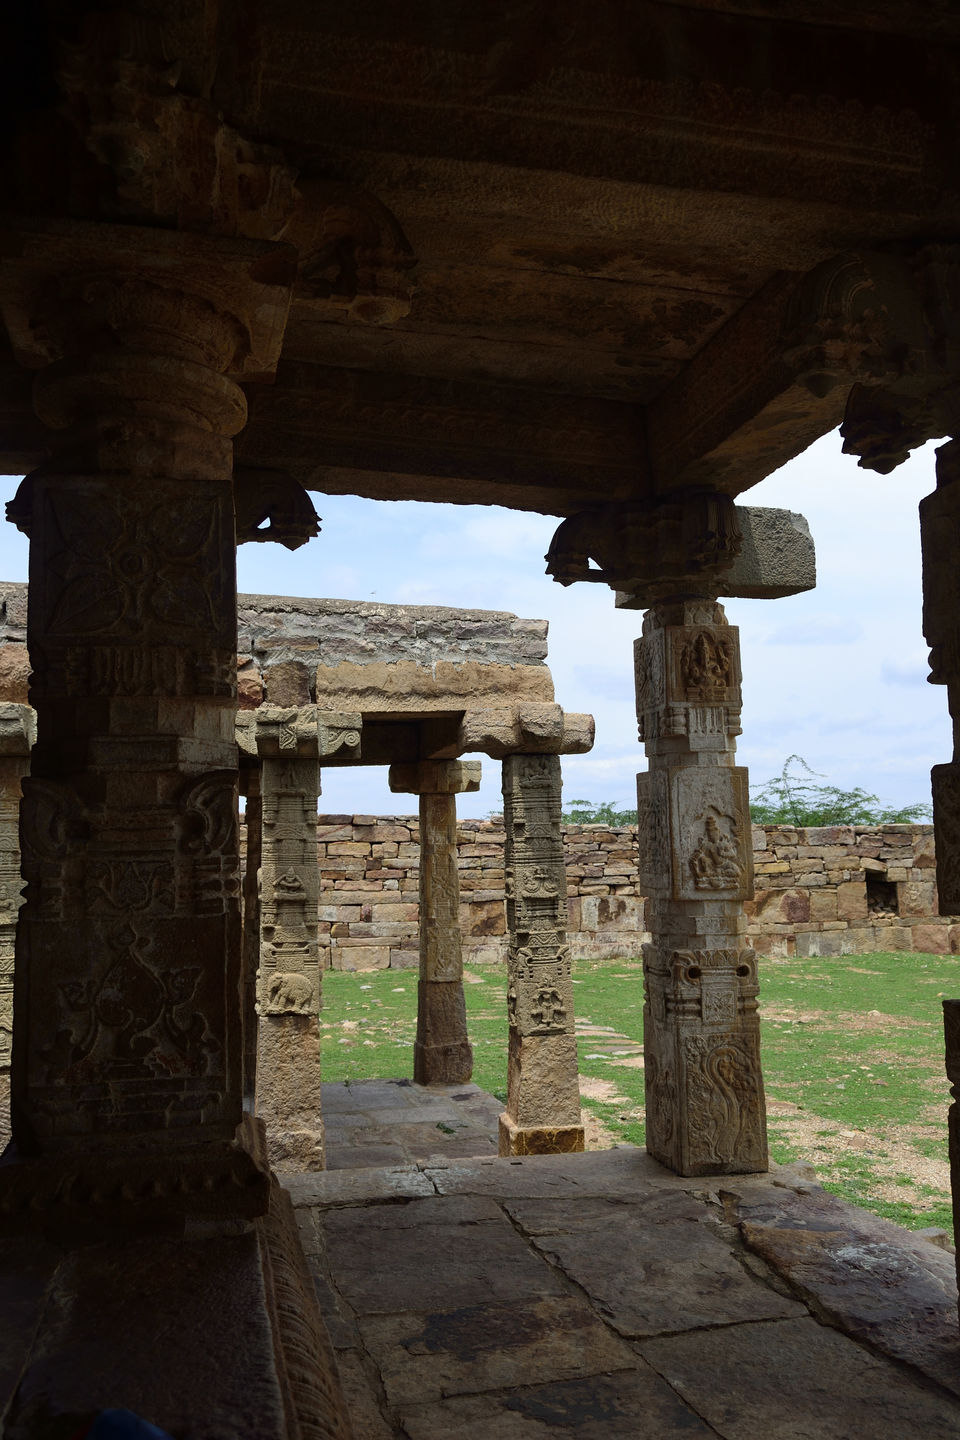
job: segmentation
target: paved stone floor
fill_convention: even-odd
[[[401,1082],[324,1087],[332,1167],[323,1174],[286,1178],[355,1417],[357,1440],[562,1440],[668,1440],[716,1435],[731,1440],[955,1440],[960,1433],[960,1362],[953,1255],[830,1196],[799,1166],[763,1176],[681,1181],[633,1147],[570,1156],[499,1159],[492,1154],[492,1122],[500,1104],[470,1086],[426,1090]],[[477,1159],[462,1155],[477,1130],[484,1143]],[[370,1119],[378,1138],[360,1137],[361,1115]]]

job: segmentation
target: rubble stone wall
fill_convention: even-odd
[[[960,953],[960,917],[937,916],[932,826],[893,825],[881,827],[753,827],[755,899],[747,903],[749,941],[764,956],[823,956],[879,950]],[[321,815],[318,830],[321,960],[338,969],[415,968],[418,962],[418,824],[416,816]],[[576,957],[638,956],[644,940],[644,901],[636,886],[636,827],[566,825],[564,835],[568,896],[568,939]],[[494,819],[458,821],[459,866],[464,960],[467,965],[503,962],[506,954],[502,820]]]

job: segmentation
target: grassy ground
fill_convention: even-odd
[[[876,954],[835,959],[764,960],[761,968],[763,1045],[771,1150],[776,1160],[809,1159],[830,1189],[908,1227],[951,1226],[945,1121],[949,1095],[944,1071],[940,997],[960,994],[960,957],[911,954]],[[643,1141],[642,985],[638,961],[577,962],[574,969],[583,1100],[593,1146]],[[411,1074],[416,1011],[416,972],[384,971],[357,975],[329,971],[324,981],[324,1075],[327,1080]],[[505,984],[502,970],[478,969],[468,972],[466,993],[477,1084],[503,1098],[506,1076]]]

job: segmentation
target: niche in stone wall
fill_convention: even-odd
[[[897,884],[886,879],[885,872],[866,871],[865,876],[868,914],[876,916],[895,916],[899,914]]]

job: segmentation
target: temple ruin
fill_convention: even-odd
[[[787,1436],[953,1437],[960,1412],[953,1260],[846,1206],[796,1171],[768,1174],[754,951],[744,908],[757,902],[745,772],[735,761],[741,707],[738,635],[723,613],[726,596],[772,600],[814,585],[813,543],[800,514],[739,503],[750,488],[839,424],[845,451],[882,475],[937,438],[937,489],[921,505],[925,630],[933,681],[960,716],[957,116],[960,16],[949,0],[824,5],[821,0],[639,0],[639,4],[486,6],[127,0],[101,8],[14,4],[5,39],[0,463],[23,481],[6,514],[30,538],[29,691],[0,712],[6,858],[18,785],[22,898],[9,859],[0,864],[0,985],[8,991],[13,920],[12,1140],[0,1162],[0,1242],[12,1281],[4,1305],[4,1440],[64,1440],[119,1404],[184,1440],[542,1434]],[[380,671],[362,659],[306,685],[295,654],[258,704],[253,647],[238,671],[237,544],[326,545],[309,493],[506,506],[557,517],[547,570],[561,585],[600,584],[637,617],[636,708],[648,765],[639,778],[638,883],[650,902],[644,961],[648,1152],[572,1153],[579,1144],[559,813],[559,757],[589,737],[545,692],[541,662],[489,706],[464,642],[431,691],[410,657]],[[498,1158],[345,1177],[313,1168],[280,1186],[250,1086],[271,1111],[275,1145],[317,1167],[323,1143],[310,1067],[321,978],[313,851],[318,769],[357,758],[392,766],[397,794],[418,795],[422,839],[421,1020],[414,1060],[426,1094],[468,1066],[455,933],[454,797],[475,782],[473,752],[503,761],[511,1074]],[[960,758],[932,770],[938,906],[960,913]],[[265,887],[240,874],[238,804],[241,770]],[[959,1086],[957,1002],[947,1001],[947,1074]],[[957,1204],[960,1172],[955,1109],[950,1121]]]

